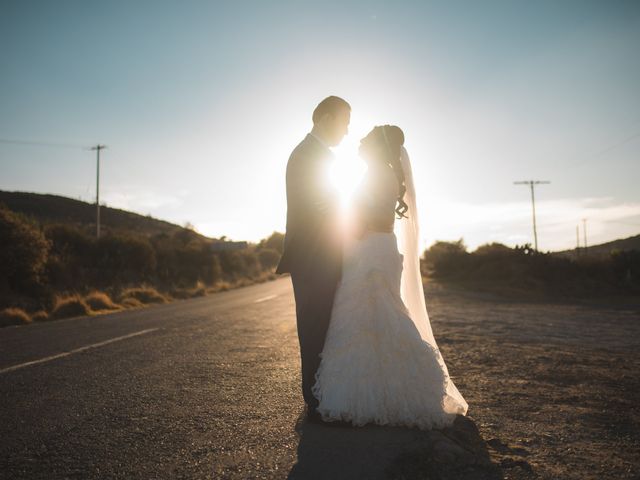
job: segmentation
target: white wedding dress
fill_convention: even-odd
[[[332,315],[312,392],[319,401],[318,411],[324,421],[343,420],[359,426],[369,423],[415,427],[423,429],[439,428],[451,425],[457,414],[466,415],[468,405],[452,382],[431,330],[426,310],[419,267],[417,209],[411,169],[408,156],[403,148],[402,162],[407,186],[405,200],[409,207],[407,219],[395,220],[395,233],[369,232],[345,246],[343,273],[335,296]],[[394,182],[397,193],[397,180],[392,176],[388,182]]]

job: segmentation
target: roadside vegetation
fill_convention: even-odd
[[[483,245],[469,253],[464,243],[462,239],[452,242],[438,241],[423,253],[422,274],[445,284],[476,290],[532,299],[583,299],[626,298],[640,302],[640,250],[613,250],[592,254],[588,251],[558,254],[535,251],[529,244],[513,248],[497,243]]]
[[[283,235],[275,232],[269,237],[256,244],[247,244],[246,248],[238,249],[219,248],[225,239],[209,239],[187,228],[148,234],[138,233],[134,230],[109,232],[97,239],[88,230],[87,226],[58,223],[41,223],[33,217],[12,211],[0,203],[0,326],[32,323],[84,315],[93,315],[200,296],[269,280],[277,276],[272,272],[281,255]]]

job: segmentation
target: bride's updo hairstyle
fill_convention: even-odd
[[[382,155],[382,160],[390,166],[394,172],[398,181],[399,193],[395,210],[399,218],[408,218],[405,214],[408,210],[408,206],[403,199],[406,192],[405,178],[400,159],[401,155],[401,149],[404,144],[405,139],[403,131],[398,127],[394,125],[383,125],[381,126],[376,126],[370,134],[373,134],[377,142],[380,142]]]

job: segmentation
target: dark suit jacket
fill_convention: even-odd
[[[308,134],[302,142],[293,150],[288,161],[286,172],[287,214],[283,254],[275,273],[296,273],[302,276],[329,274],[340,274],[342,262],[342,250],[341,233],[339,229],[339,198],[336,190],[331,185],[329,179],[329,169],[333,155],[331,151],[312,135]]]

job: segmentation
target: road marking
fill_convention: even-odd
[[[95,348],[132,337],[145,334],[160,329],[158,328],[151,328],[126,335],[114,338],[104,341],[84,346],[73,350],[50,356],[40,359],[23,363],[9,367],[0,370],[0,374],[5,373],[29,366],[50,361],[77,353],[93,348]]]
[[[273,299],[274,298],[275,298],[279,295],[268,295],[270,296],[263,297],[258,299],[254,301],[254,303],[258,303]]]

